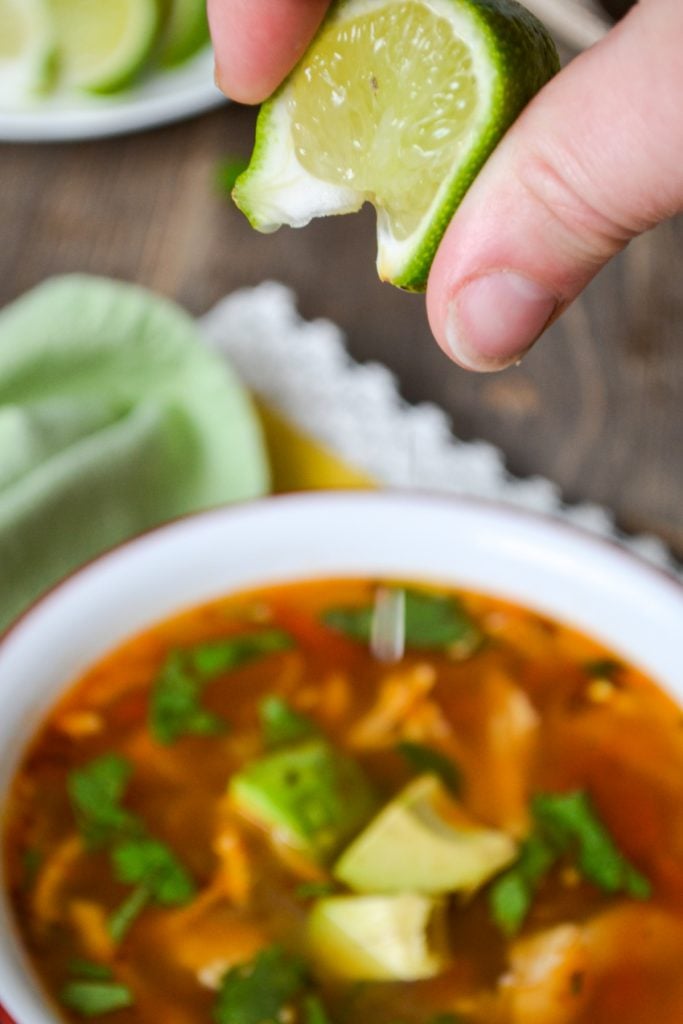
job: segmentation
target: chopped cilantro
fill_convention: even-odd
[[[436,749],[427,745],[410,741],[401,741],[396,746],[397,751],[417,773],[430,773],[439,777],[452,792],[457,794],[461,787],[461,778],[459,770],[452,760]]]
[[[494,882],[489,890],[489,901],[493,920],[507,937],[516,934],[529,913],[537,888],[556,860],[556,851],[543,837],[533,831],[523,844],[517,862]]]
[[[129,1007],[135,1002],[128,986],[112,981],[92,981],[75,981],[67,983],[63,988],[60,994],[60,1000],[68,1008],[84,1016],[89,1017],[97,1016]]]
[[[190,901],[195,895],[195,886],[193,881],[167,845],[157,840],[149,838],[141,838],[124,842],[113,849],[112,860],[117,880],[123,883],[143,887],[153,901],[166,906],[181,905]]]
[[[276,695],[271,695],[264,698],[259,705],[259,715],[265,743],[268,748],[275,748],[317,735],[318,731],[316,725],[307,717],[297,712],[282,698]]]
[[[636,899],[649,899],[652,888],[648,880],[636,870],[618,849],[587,794],[581,790],[565,794],[540,794],[531,801],[535,828],[523,845],[517,862],[494,882],[489,890],[489,903],[492,915],[499,928],[508,936],[514,935],[524,923],[538,887],[551,869],[563,857],[570,856],[585,879],[610,894],[623,893]]]
[[[323,623],[329,627],[345,634],[354,640],[365,643],[369,643],[371,637],[373,609],[370,605],[360,607],[343,607],[328,609],[323,616]]]
[[[118,881],[136,887],[110,917],[108,925],[112,938],[119,942],[149,900],[167,906],[188,903],[195,895],[195,884],[168,846],[148,835],[143,821],[120,805],[132,771],[130,763],[117,755],[105,755],[69,775],[68,788],[79,828],[91,848],[109,847],[113,870]]]
[[[216,1024],[279,1024],[290,1016],[307,993],[308,979],[306,968],[303,961],[288,954],[279,946],[272,946],[262,951],[250,962],[231,968],[223,978],[214,1010],[213,1018]],[[314,1017],[312,1024],[317,1024]]]
[[[109,933],[115,942],[121,942],[127,932],[149,901],[150,895],[146,887],[140,886],[133,890],[120,906],[113,911],[108,920],[107,924]]]
[[[162,668],[153,688],[150,710],[150,727],[154,736],[160,743],[171,744],[184,735],[215,735],[226,729],[226,722],[202,706],[201,698],[204,687],[213,678],[256,658],[287,649],[292,646],[292,639],[282,630],[272,629],[200,644],[185,650],[171,652]]]
[[[110,980],[114,977],[111,968],[107,965],[80,958],[74,958],[69,962],[68,969],[70,974],[75,977],[91,980]]]
[[[131,884],[135,887],[127,898],[111,915],[108,922],[108,929],[115,942],[121,941],[131,925],[150,901],[165,906],[182,905],[192,900],[196,891],[195,884],[168,846],[158,840],[142,837],[126,841],[116,846],[112,852],[112,862],[116,879],[125,884]]]
[[[69,776],[67,786],[79,829],[87,845],[93,850],[109,844],[116,837],[136,830],[137,818],[119,805],[133,769],[129,761],[117,754],[106,754],[94,760],[82,768],[72,771]]]
[[[234,669],[254,659],[289,649],[293,646],[292,638],[285,631],[277,629],[268,629],[258,632],[236,636],[200,645],[187,652],[189,666],[202,676],[211,676]]]
[[[405,614],[406,646],[418,649],[433,650],[443,650],[463,658],[471,656],[483,643],[483,633],[458,599],[449,595],[432,594],[419,591],[407,590],[405,594]],[[330,609],[322,616],[325,624],[348,635],[353,639],[366,643],[370,641],[373,613],[373,607],[358,607]]]
[[[178,652],[173,652],[168,658],[155,682],[151,699],[151,716],[150,727],[154,736],[159,742],[167,745],[174,742],[183,735],[189,734],[200,735],[216,735],[225,729],[225,723],[219,717],[201,706],[202,683],[187,670],[182,655]]]
[[[534,818],[559,850],[575,852],[578,867],[585,878],[609,893],[625,892],[629,895],[638,898],[648,898],[651,893],[650,883],[637,872],[617,848],[587,794],[581,790],[566,794],[548,794],[536,796],[532,804]]]

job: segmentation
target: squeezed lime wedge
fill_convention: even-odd
[[[236,184],[233,198],[257,229],[269,232],[284,224],[299,228],[317,216],[353,212],[369,201],[376,207],[378,222],[378,268],[381,278],[411,290],[422,290],[438,243],[454,211],[496,143],[539,88],[558,70],[559,62],[553,42],[544,27],[515,0],[338,0],[305,55],[280,89],[261,107],[252,162]]]

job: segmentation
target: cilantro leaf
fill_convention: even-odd
[[[303,961],[288,954],[279,946],[272,946],[258,953],[253,960],[230,969],[223,978],[213,1015],[216,1024],[280,1024],[285,1018],[287,1010],[291,1011],[305,993],[308,982],[306,968]]]
[[[199,645],[186,652],[189,666],[201,676],[208,677],[234,669],[254,659],[293,648],[293,641],[289,634],[279,629],[269,629],[248,634],[230,637],[222,640]]]
[[[369,643],[371,637],[373,609],[370,605],[361,607],[343,607],[328,609],[322,616],[325,625],[337,631],[345,634],[352,639],[364,643]]]
[[[108,920],[107,925],[110,936],[117,943],[121,942],[125,935],[136,919],[148,903],[150,898],[149,892],[145,886],[139,886],[133,890],[120,906],[113,911]]]
[[[134,1002],[133,995],[127,986],[115,982],[103,981],[74,981],[66,984],[60,994],[60,1000],[68,1008],[84,1016],[89,1017],[97,1016],[132,1006]]]
[[[154,684],[151,699],[151,717],[150,726],[155,739],[166,745],[173,743],[184,734],[207,735],[214,735],[222,732],[226,725],[220,718],[201,706],[200,702],[202,685],[186,668],[183,657],[178,651],[169,655]]]
[[[67,788],[80,832],[91,849],[101,848],[123,833],[135,831],[139,825],[135,816],[119,805],[124,794],[133,769],[129,761],[117,754],[106,754],[71,772],[67,782]]]
[[[437,595],[408,590],[406,594],[406,643],[410,646],[427,649],[455,649],[461,656],[466,657],[480,647],[483,640],[481,631],[458,599],[452,596]]]
[[[405,612],[406,646],[426,650],[443,650],[462,658],[468,657],[477,651],[484,640],[483,633],[457,598],[449,595],[441,595],[412,590],[405,590]],[[369,642],[371,634],[373,611],[371,606],[329,609],[322,618],[325,624],[361,642]]]
[[[111,968],[107,965],[79,958],[75,958],[69,961],[68,969],[70,974],[79,978],[93,980],[110,980],[114,977]]]
[[[185,650],[172,652],[162,667],[153,688],[150,707],[150,727],[153,735],[161,744],[171,744],[184,735],[217,735],[227,727],[225,721],[201,705],[201,698],[204,687],[214,677],[234,669],[251,660],[292,647],[291,637],[281,630],[272,629],[201,644]]]
[[[185,869],[168,846],[162,842],[149,838],[141,838],[124,842],[115,847],[112,853],[112,861],[117,881],[143,888],[151,900],[165,906],[181,905],[188,902],[194,897],[196,890],[195,884]]]
[[[427,745],[410,741],[401,741],[396,746],[397,751],[417,773],[430,773],[439,777],[450,790],[456,794],[461,790],[461,778],[459,769],[451,759],[436,749]]]
[[[259,704],[259,716],[266,746],[270,749],[290,744],[302,739],[309,738],[318,734],[318,730],[315,724],[307,717],[297,712],[282,698],[276,695],[271,695],[264,698]]]
[[[578,867],[585,878],[609,893],[625,892],[638,898],[648,898],[651,893],[650,884],[628,861],[618,849],[587,794],[581,790],[566,794],[543,794],[534,798],[532,806],[535,819],[561,850],[569,849],[576,853]]]
[[[538,794],[532,801],[534,830],[522,846],[518,861],[489,887],[489,905],[493,918],[503,933],[509,936],[516,934],[529,913],[537,889],[548,873],[562,857],[570,856],[585,879],[610,894],[624,893],[635,899],[649,899],[652,890],[649,880],[636,869],[619,850],[586,793],[580,790],[564,794]]]
[[[98,758],[69,775],[68,789],[79,827],[91,849],[109,847],[114,874],[119,882],[136,887],[111,915],[108,924],[111,937],[119,942],[149,900],[167,906],[180,905],[190,901],[195,895],[195,883],[167,845],[148,836],[144,823],[133,813],[120,806],[132,771],[131,763],[114,753]]]
[[[517,862],[496,880],[489,889],[489,905],[493,919],[503,933],[509,937],[516,934],[529,913],[537,888],[556,860],[556,851],[540,834],[532,833],[523,844]]]

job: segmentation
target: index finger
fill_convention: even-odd
[[[208,0],[208,10],[216,60],[216,73],[219,86],[231,98],[243,103],[257,103],[269,96],[294,66],[304,52],[320,23],[328,6],[328,0]]]

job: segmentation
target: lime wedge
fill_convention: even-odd
[[[263,105],[258,118],[255,146],[250,165],[236,183],[234,199],[256,229],[269,232],[284,224],[299,228],[318,216],[354,212],[367,201],[376,206],[378,225],[378,270],[381,278],[411,290],[423,290],[437,245],[454,211],[492,149],[527,102],[559,68],[558,54],[546,29],[514,0],[338,0],[307,52],[280,89]]]
[[[54,68],[54,35],[51,15],[46,0],[0,0],[0,105],[12,104],[45,91],[51,81]]]
[[[155,42],[159,25],[159,9],[157,0],[105,0],[99,3],[92,0],[50,0],[54,16],[58,40],[61,80],[66,87],[98,93],[111,93],[128,86],[143,67]]]
[[[165,22],[159,54],[159,62],[164,67],[173,67],[179,65],[192,56],[209,41],[209,29],[206,11],[206,0],[172,0]]]

